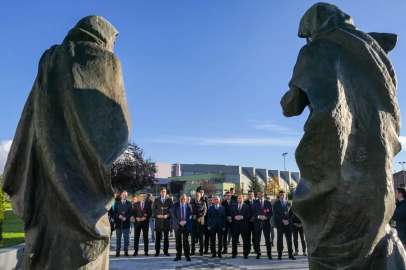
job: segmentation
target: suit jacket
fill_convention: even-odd
[[[250,205],[243,203],[240,212],[238,209],[238,203],[232,205],[230,210],[232,219],[231,226],[232,230],[237,229],[249,229],[249,220],[251,219],[252,215],[251,209]],[[243,220],[236,220],[235,217],[240,215],[243,216]]]
[[[172,204],[173,204],[171,199],[169,198],[165,198],[165,202],[166,203],[162,204],[161,197],[155,199],[153,209],[152,211],[155,217],[155,231],[162,232],[169,232],[170,230],[170,220]],[[168,218],[165,219],[157,218],[158,215],[168,215]]]
[[[289,225],[293,225],[293,222],[294,214],[291,208],[292,206],[292,204],[290,202],[286,201],[286,204],[284,209],[280,200],[279,200],[275,202],[273,206],[273,210],[275,217],[276,226],[283,225],[283,220],[289,220]]]
[[[253,211],[253,216],[255,220],[261,220],[257,218],[260,215],[265,215],[269,222],[273,214],[272,205],[270,201],[264,200],[264,204],[263,208],[261,208],[261,204],[259,200],[255,200],[252,207]]]
[[[204,220],[204,224],[206,228],[207,227],[208,219],[208,213],[210,208],[215,206],[214,205],[213,203],[210,207],[207,203],[206,205],[206,210],[207,208],[206,213],[206,215]]]
[[[231,208],[232,203],[233,204],[237,204],[237,202],[233,200],[230,200],[230,203],[226,202],[228,201],[224,201],[220,204],[225,208],[226,216],[231,216],[230,212]]]
[[[180,224],[179,224],[182,220],[182,216],[180,206],[181,208],[181,206],[180,202],[177,202],[173,204],[172,208],[171,215],[173,222],[173,228],[175,232],[179,230]],[[192,212],[192,208],[190,204],[191,203],[185,203],[185,216],[184,218],[186,222],[186,230],[190,230],[192,226],[191,219],[193,213]]]
[[[134,206],[133,215],[136,220],[137,216],[139,218],[146,217],[146,220],[143,222],[149,222],[149,218],[150,218],[152,214],[151,205],[149,202],[145,202],[144,200],[144,207],[142,211],[141,206],[141,202],[138,202],[134,204]]]
[[[113,213],[115,221],[115,228],[118,229],[126,229],[130,228],[130,221],[132,214],[132,203],[126,200],[124,205],[121,201],[117,202],[116,201],[115,207],[113,211]],[[126,219],[123,223],[121,219],[118,219],[120,215],[124,216]]]
[[[395,221],[396,221],[396,229],[398,233],[399,238],[403,238],[402,239],[406,237],[406,200],[403,200],[399,202],[396,202],[396,209],[393,215],[392,219]]]
[[[192,226],[204,225],[205,223],[204,221],[207,214],[207,210],[206,205],[203,201],[198,201],[200,202],[193,201],[195,202],[191,203],[192,209],[193,214],[191,215],[196,215],[196,220],[194,220],[192,218]],[[196,221],[200,218],[200,223]]]
[[[225,209],[223,206],[219,205],[218,211],[216,211],[215,206],[210,207],[209,211],[208,212],[208,221],[207,226],[213,229],[214,228],[218,226],[218,228],[222,230],[222,229],[226,228],[226,214]]]

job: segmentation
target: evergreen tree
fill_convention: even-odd
[[[296,186],[293,184],[291,184],[289,188],[288,196],[288,200],[292,200],[293,198],[294,193],[296,189]]]
[[[249,190],[250,190],[254,192],[254,196],[256,197],[258,191],[263,191],[263,185],[256,175],[254,175],[251,180],[249,184]]]

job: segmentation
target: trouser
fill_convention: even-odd
[[[274,227],[271,223],[270,229],[271,235],[271,243],[274,243],[274,239],[275,235],[274,231]]]
[[[222,242],[223,246],[223,250],[227,250],[228,243],[228,239],[227,239],[230,228],[230,223],[227,221],[226,220],[227,224],[225,230],[223,233],[223,240]]]
[[[173,232],[173,220],[171,216],[170,218],[170,232],[171,236]]]
[[[204,246],[205,247],[204,250],[205,253],[208,252],[210,240],[211,232],[211,230],[208,230],[206,226],[205,227],[204,235],[205,233]]]
[[[147,253],[148,253],[148,247],[149,241],[148,237],[149,221],[145,220],[145,221],[140,222],[135,226],[134,233],[134,249],[137,254],[138,252],[139,246],[139,242],[141,230],[142,230],[144,241],[144,252]]]
[[[200,246],[199,252],[202,253],[203,251],[203,244],[204,226],[200,224],[196,226],[192,226],[191,235],[192,240],[191,241],[191,251],[192,253],[195,252],[195,246],[198,239],[199,242],[199,248]]]
[[[258,253],[256,249],[255,241],[255,237],[254,222],[250,222],[249,224],[249,228],[251,235],[252,247],[253,245],[255,253]]]
[[[154,232],[155,227],[155,223],[153,218],[151,217],[149,220],[149,225],[151,232],[151,237],[152,241],[155,241],[155,230]]]
[[[117,247],[116,252],[120,252],[121,246],[121,237],[123,234],[124,240],[124,252],[128,252],[129,240],[129,228],[124,229],[118,228],[116,228],[116,243]]]
[[[306,244],[304,236],[303,227],[299,227],[293,226],[293,239],[295,250],[295,251],[299,252],[298,243],[298,234],[300,234],[301,241],[302,245],[302,249],[304,253],[306,250]]]
[[[255,235],[255,248],[258,255],[262,254],[261,253],[260,248],[261,236],[261,232],[263,233],[265,240],[267,252],[267,255],[271,255],[271,250],[272,248],[270,238],[270,222],[266,220],[264,222],[258,219],[254,221]]]
[[[185,230],[181,232],[179,231],[175,231],[176,249],[177,252],[176,255],[177,258],[181,258],[182,250],[182,241],[183,243],[183,248],[184,254],[186,258],[190,257],[190,249],[188,237],[189,237],[189,230]]]
[[[161,242],[162,232],[164,235],[164,243],[163,248],[164,254],[168,253],[169,245],[169,232],[164,232],[156,231],[156,238],[155,245],[156,253],[160,254]]]
[[[221,254],[221,249],[223,245],[222,246],[223,238],[223,234],[225,235],[223,230],[218,228],[217,225],[215,228],[211,228],[210,243],[211,241],[211,251],[214,256],[216,253],[216,249],[215,245],[216,241],[216,236],[217,234],[218,242],[218,254]]]
[[[287,225],[285,225],[282,223],[277,226],[277,248],[278,254],[281,254],[284,248],[283,245],[283,235],[285,235],[286,240],[288,248],[288,252],[291,256],[293,252],[292,247],[292,226],[291,224]]]
[[[233,229],[231,230],[232,236],[232,255],[237,255],[237,245],[238,243],[240,234],[243,240],[243,255],[247,257],[250,251],[250,230],[237,228],[238,229]]]

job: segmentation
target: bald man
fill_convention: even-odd
[[[226,228],[226,215],[225,208],[220,205],[220,199],[217,195],[214,199],[214,206],[209,208],[208,215],[208,220],[207,224],[208,228],[207,229],[211,231],[211,250],[213,259],[217,253],[219,258],[222,258],[221,251],[223,245],[222,240],[223,242],[223,234]],[[216,253],[215,245],[216,237],[216,233],[218,240],[218,250]]]
[[[177,261],[181,260],[182,248],[182,241],[183,243],[183,248],[185,257],[187,261],[191,261],[190,256],[190,249],[188,237],[192,226],[191,221],[192,216],[193,212],[190,204],[186,202],[186,194],[181,194],[180,201],[173,204],[172,209],[171,215],[173,220],[173,228],[175,232],[176,248],[177,254],[176,252],[176,257],[173,261]]]

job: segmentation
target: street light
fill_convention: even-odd
[[[284,170],[286,171],[285,161],[285,157],[288,153],[287,152],[282,154],[284,158]]]
[[[402,167],[403,171],[403,175],[405,187],[406,187],[405,172],[404,166],[406,162],[404,160],[403,162],[399,162],[399,163]]]

